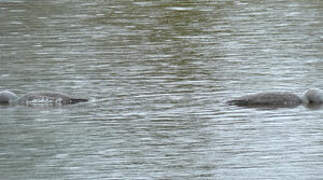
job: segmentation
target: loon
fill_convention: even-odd
[[[310,89],[306,91],[302,97],[300,97],[292,93],[284,92],[275,92],[261,93],[248,95],[232,100],[226,102],[230,105],[245,106],[258,106],[267,107],[265,106],[274,107],[295,107],[302,104],[309,106],[314,106],[323,104],[323,93],[321,92],[317,89]]]
[[[19,98],[16,94],[10,91],[6,90],[0,92],[0,104],[2,104],[17,105],[15,104],[24,105],[45,104],[60,105],[64,105],[73,104],[81,102],[87,102],[88,100],[89,99],[77,98],[73,98],[63,94],[57,93],[48,92],[32,93],[27,94]]]

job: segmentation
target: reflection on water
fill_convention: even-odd
[[[59,0],[55,1],[0,1],[0,90],[9,89],[21,95],[31,91],[55,91],[91,99],[90,103],[54,108],[32,108],[20,106],[0,106],[0,174],[8,179],[171,179],[175,178],[194,179],[249,179],[264,178],[269,179],[284,178],[319,179],[322,175],[322,108],[312,109],[301,106],[290,109],[249,109],[226,105],[224,101],[249,93],[273,90],[289,91],[300,94],[309,87],[323,88],[320,82],[322,71],[322,4],[318,1],[295,2],[213,1],[163,1],[159,2],[131,1],[104,1],[96,0],[89,2]]]

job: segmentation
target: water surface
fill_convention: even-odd
[[[181,179],[320,179],[323,175],[323,142],[322,109],[311,109],[301,106],[295,108],[269,109],[244,108],[225,105],[225,101],[250,93],[268,91],[289,91],[300,95],[311,86],[323,89],[321,81],[323,77],[322,51],[323,25],[322,20],[323,4],[319,1],[276,1],[272,2],[238,1],[124,1],[116,0],[108,1],[94,0],[90,2],[77,0],[70,1],[62,0],[52,1],[20,0],[11,1],[1,0],[0,8],[0,90],[9,89],[20,95],[33,91],[56,91],[76,96],[89,98],[91,102],[56,108],[46,107],[0,106],[0,175],[9,179]]]

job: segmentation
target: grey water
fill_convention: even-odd
[[[90,99],[88,103],[58,107],[0,106],[0,179],[12,180],[21,179],[211,179],[321,179],[323,175],[323,108],[312,109],[302,106],[294,108],[264,109],[229,106],[224,101],[247,94],[268,91],[287,91],[300,95],[310,87],[323,89],[323,2],[315,0],[303,1],[254,1],[250,0],[230,1],[189,0],[185,1],[94,0],[90,1],[74,0],[39,1],[35,0],[0,0],[0,90],[10,89],[20,96],[33,91],[53,91]]]

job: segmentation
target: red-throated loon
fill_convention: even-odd
[[[266,107],[264,106],[285,107],[295,107],[301,104],[308,105],[318,105],[323,104],[323,93],[316,89],[310,89],[301,97],[300,97],[292,93],[284,92],[275,92],[261,93],[248,95],[226,102],[230,105],[245,106],[261,106]]]
[[[63,94],[57,93],[48,92],[32,93],[27,94],[19,98],[16,94],[10,91],[6,90],[7,91],[1,91],[0,94],[0,104],[9,104],[14,105],[16,104],[23,105],[44,104],[61,105],[73,104],[81,102],[87,102],[88,100],[89,99],[77,98],[73,98]]]

